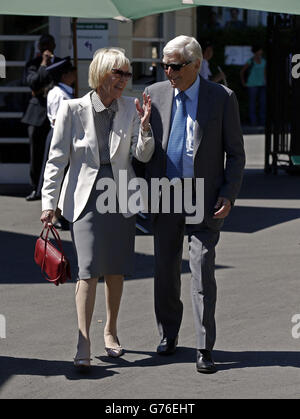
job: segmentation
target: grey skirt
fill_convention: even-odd
[[[102,165],[99,171],[89,198],[85,208],[78,219],[74,223],[70,223],[70,230],[77,257],[79,271],[78,276],[79,279],[86,279],[100,277],[106,275],[132,275],[134,260],[135,224],[136,220],[136,216],[125,218],[122,213],[118,213],[118,203],[116,213],[99,213],[96,208],[96,201],[102,191],[96,190],[97,181],[102,177],[113,178],[112,170],[110,165]]]

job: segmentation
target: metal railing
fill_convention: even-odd
[[[292,77],[292,59],[293,55],[300,52],[300,17],[298,16],[276,14],[270,13],[268,19],[267,69],[267,103],[265,149],[265,172],[276,174],[279,167],[292,171],[295,167],[291,156],[296,155],[300,155],[300,120],[299,116],[300,78],[296,79]]]

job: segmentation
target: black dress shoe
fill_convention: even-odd
[[[170,355],[174,353],[175,353],[177,344],[178,344],[178,335],[177,337],[172,339],[164,338],[161,341],[158,347],[157,348],[157,353],[160,355]]]
[[[197,364],[196,362],[197,371],[201,373],[208,373],[206,374],[212,373],[216,373],[217,369],[212,358],[212,354],[211,351],[207,350],[197,350]]]
[[[38,196],[35,190],[33,191],[32,191],[30,195],[29,194],[26,198],[25,197],[26,201],[31,201],[40,200],[41,198],[39,194]]]
[[[53,224],[53,226],[57,229],[62,229],[62,226],[60,220],[56,220]]]
[[[61,225],[61,229],[66,231],[69,230],[69,222],[62,216],[60,216],[59,219],[59,221]]]

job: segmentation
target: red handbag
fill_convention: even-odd
[[[71,279],[71,275],[70,264],[63,251],[61,240],[57,231],[52,224],[48,224],[47,227],[45,226],[36,242],[35,249],[34,258],[36,263],[41,267],[41,271],[46,280],[53,283],[57,286],[66,282],[66,281]],[[50,230],[52,234],[58,247],[54,246],[48,237]],[[43,237],[44,231],[47,228],[45,237]]]

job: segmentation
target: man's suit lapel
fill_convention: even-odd
[[[165,92],[160,96],[161,100],[161,104],[158,105],[159,108],[164,110],[161,112],[162,126],[163,128],[162,147],[165,151],[167,150],[170,131],[171,124],[172,110],[172,106],[174,94],[174,90],[170,83],[169,83]]]
[[[200,85],[198,103],[197,111],[197,115],[195,123],[194,134],[194,152],[193,154],[195,159],[195,157],[201,143],[203,137],[204,127],[205,126],[209,116],[211,96],[209,94],[210,86],[204,78],[200,77]]]
[[[208,119],[209,115],[210,103],[211,97],[209,94],[210,87],[206,80],[201,77],[200,85],[197,113],[195,124],[194,135],[194,156],[195,156],[200,145],[202,140],[205,125]],[[161,113],[162,123],[163,129],[162,146],[165,151],[167,150],[171,124],[172,108],[173,98],[174,94],[174,90],[170,83],[164,92],[162,92],[161,99],[161,106],[159,103],[158,106],[163,110]]]

